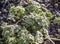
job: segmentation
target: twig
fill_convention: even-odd
[[[51,40],[56,41],[60,41],[60,39],[55,38],[51,38]]]
[[[19,20],[15,23],[17,24],[22,20]]]
[[[49,41],[53,44],[55,44],[52,39],[51,39],[49,35],[44,39],[50,40]]]

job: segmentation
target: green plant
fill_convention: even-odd
[[[2,26],[1,26],[3,30],[2,34],[5,41],[5,44],[32,44],[35,43],[35,44],[40,44],[40,43],[43,43],[44,40],[47,36],[50,36],[48,35],[48,30],[47,31],[48,28],[50,23],[50,20],[49,19],[51,19],[51,17],[53,17],[53,15],[50,13],[50,11],[46,10],[44,13],[43,8],[42,8],[41,4],[38,3],[39,3],[34,1],[33,2],[30,2],[31,4],[25,7],[22,7],[22,6],[16,6],[17,7],[13,6],[10,8],[10,12],[7,19],[9,20],[15,21],[15,24],[10,24],[5,22],[2,23]],[[18,19],[18,21],[15,20]],[[46,14],[46,13],[48,13]],[[49,15],[51,15],[49,16]],[[34,2],[34,3],[33,2]],[[46,9],[46,8],[45,9]],[[19,25],[20,24],[20,25]]]
[[[16,6],[18,7],[12,6],[11,9],[12,14],[15,15],[16,18],[18,19],[25,15],[26,15],[25,8],[24,8],[21,6]]]

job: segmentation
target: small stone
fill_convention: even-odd
[[[0,13],[1,15],[1,10]]]
[[[58,29],[58,33],[60,34],[60,29]]]

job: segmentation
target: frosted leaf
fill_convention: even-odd
[[[30,34],[28,34],[28,40],[32,42],[34,41],[34,36]]]
[[[38,43],[42,43],[43,41],[43,36],[41,32],[37,31],[35,38],[35,41]]]

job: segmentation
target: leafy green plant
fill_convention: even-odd
[[[54,16],[50,13],[51,12],[47,10],[44,12],[42,7],[41,4],[40,4],[37,2],[33,1],[29,3],[31,4],[25,7],[19,6],[14,7],[16,6],[12,6],[10,9],[10,12],[8,16],[8,19],[11,20],[16,21],[15,24],[11,24],[4,22],[3,22],[1,26],[3,30],[2,34],[5,41],[5,44],[38,44],[43,43],[44,39],[48,36],[48,30],[47,30],[49,26],[50,20],[49,19]],[[18,21],[15,20],[18,19]],[[33,2],[34,2],[34,3],[33,4]]]
[[[12,6],[11,9],[12,14],[14,14],[17,19],[18,17],[18,19],[22,16],[26,15],[25,8],[24,8],[21,6],[16,6],[18,7]]]

